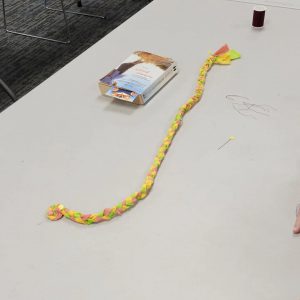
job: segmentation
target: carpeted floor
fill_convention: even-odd
[[[78,8],[75,0],[64,0],[64,3],[74,10],[79,10],[83,12],[88,12],[96,14],[104,14],[109,18],[105,20],[76,15],[68,14],[68,18],[71,35],[71,43],[66,45],[14,35],[4,31],[2,9],[0,11],[0,76],[10,87],[16,94],[18,99],[27,93],[61,68],[84,51],[137,12],[150,2],[149,0],[82,0],[83,8]],[[26,31],[27,33],[36,34],[58,39],[65,39],[66,35],[63,19],[62,13],[46,10],[43,5],[45,0],[5,0],[6,5],[8,25],[9,29]],[[0,112],[13,103],[0,87]],[[59,8],[60,1],[48,0],[48,5]]]

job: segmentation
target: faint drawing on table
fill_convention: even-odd
[[[256,119],[260,116],[264,116],[267,117],[271,116],[272,112],[276,111],[277,110],[273,107],[269,105],[265,105],[265,104],[260,105],[253,103],[251,103],[249,98],[243,96],[237,95],[227,95],[226,98],[232,106],[240,115],[251,118]]]

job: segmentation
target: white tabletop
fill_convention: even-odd
[[[300,4],[299,0],[226,0],[228,1],[232,1],[248,3],[255,4],[263,4],[269,6],[279,7],[283,7],[291,9],[300,9]]]
[[[299,255],[300,239],[291,234],[296,205],[300,200],[300,129],[299,40],[300,12],[272,7],[267,12],[265,28],[259,31],[251,29],[252,5],[225,1],[205,0],[156,0],[0,115],[0,194],[1,224],[0,264],[1,299],[95,299],[146,300],[150,299],[267,300],[300,299],[300,264]],[[244,56],[229,66],[214,66],[209,74],[202,102],[188,114],[162,166],[151,194],[132,210],[110,222],[89,226],[78,225],[66,219],[55,222],[48,221],[45,215],[48,205],[59,202],[70,208],[88,213],[112,206],[139,188],[170,123],[178,108],[192,93],[199,68],[210,51],[214,51],[226,42]],[[137,107],[116,102],[99,95],[96,81],[135,50],[144,50],[174,58],[178,63],[181,72],[145,106]],[[265,115],[244,116],[225,96],[230,94],[236,94],[248,98],[248,103],[273,106]],[[217,150],[233,134],[237,139]]]

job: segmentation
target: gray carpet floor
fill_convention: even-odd
[[[0,10],[0,76],[10,87],[16,94],[18,99],[34,88],[106,35],[145,6],[152,1],[144,0],[82,0],[83,8],[78,8],[75,0],[64,0],[64,2],[70,9],[79,11],[108,16],[106,20],[76,15],[68,14],[68,18],[71,35],[71,43],[66,45],[14,35],[4,31],[2,8]],[[46,10],[43,5],[44,0],[5,0],[6,5],[8,26],[12,30],[25,31],[26,33],[37,34],[58,39],[66,39],[66,34],[62,13]],[[0,112],[7,108],[13,102],[4,92],[0,86]],[[49,0],[47,5],[59,8],[60,1]]]

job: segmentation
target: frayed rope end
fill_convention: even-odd
[[[216,58],[215,61],[216,64],[220,64],[227,65],[231,63],[231,61],[237,59],[241,57],[240,53],[239,53],[235,50],[229,48],[227,44],[226,44],[223,46],[213,54],[215,57]]]

